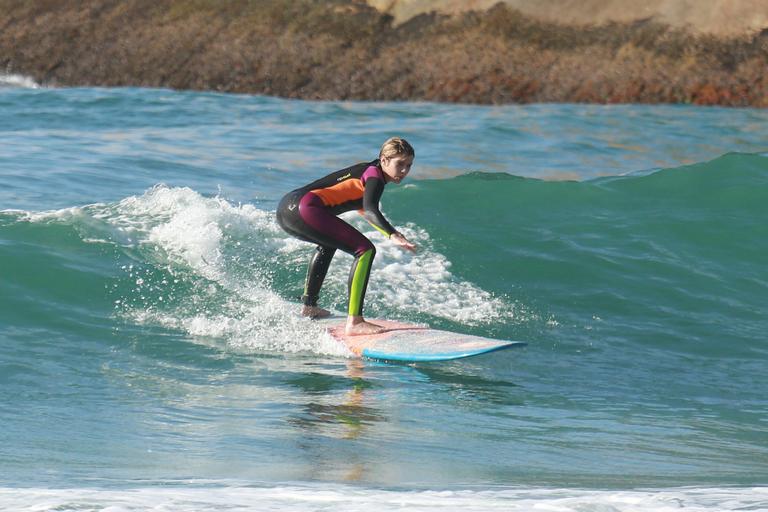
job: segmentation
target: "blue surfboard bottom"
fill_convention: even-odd
[[[477,356],[507,349],[524,347],[528,344],[524,342],[509,341],[511,342],[500,342],[499,345],[482,349],[467,351],[459,351],[422,354],[402,352],[390,352],[378,350],[374,348],[367,348],[362,351],[362,356],[369,359],[403,362],[428,362],[447,361]]]

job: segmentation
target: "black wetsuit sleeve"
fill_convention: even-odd
[[[396,232],[395,228],[390,224],[380,211],[379,207],[380,199],[383,193],[385,185],[381,179],[375,178],[370,178],[366,180],[363,198],[363,216],[372,226],[380,231],[388,237]]]

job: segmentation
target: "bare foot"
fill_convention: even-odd
[[[317,306],[310,306],[304,305],[301,314],[312,319],[321,318],[327,317],[331,315],[330,311],[324,309]]]
[[[348,318],[345,330],[345,334],[349,336],[377,334],[386,331],[385,327],[365,321],[362,317],[352,317]]]

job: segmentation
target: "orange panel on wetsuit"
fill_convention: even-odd
[[[311,192],[318,196],[326,206],[335,206],[350,201],[361,199],[364,193],[364,186],[361,180],[356,178],[351,178],[329,187],[311,190]]]

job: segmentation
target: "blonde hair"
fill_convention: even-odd
[[[398,137],[391,137],[385,141],[380,150],[379,158],[393,158],[397,156],[415,156],[414,148],[405,139]]]

